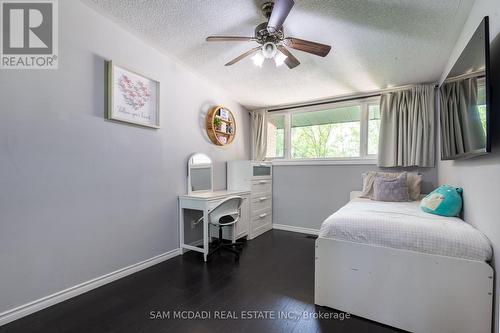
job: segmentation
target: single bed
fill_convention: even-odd
[[[327,306],[412,332],[439,333],[487,333],[491,332],[493,292],[493,270],[488,263],[492,256],[492,250],[487,238],[475,228],[460,219],[437,216],[422,212],[419,208],[419,202],[391,203],[354,198],[349,203],[324,221],[316,245],[315,286],[315,304]]]

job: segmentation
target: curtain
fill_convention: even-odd
[[[477,107],[477,78],[468,78],[442,84],[440,90],[441,128],[442,156],[452,156],[467,153],[479,149],[484,148],[486,144],[485,134],[481,124],[480,116]]]
[[[411,166],[434,167],[435,143],[435,90],[434,85],[422,85],[406,90],[382,94],[380,105],[381,120],[378,155],[378,165],[382,167],[406,167]]]
[[[252,155],[253,160],[261,161],[265,160],[266,156],[267,144],[267,110],[257,110],[251,112],[251,123],[252,143],[253,151]]]

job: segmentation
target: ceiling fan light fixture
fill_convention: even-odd
[[[271,59],[274,58],[277,52],[277,49],[275,44],[271,42],[266,42],[262,47],[262,52],[263,56],[267,59]]]
[[[275,63],[277,67],[285,64],[290,69],[297,67],[301,62],[287,49],[289,48],[308,53],[316,56],[325,57],[329,54],[332,46],[289,36],[287,38],[284,33],[283,24],[288,16],[294,4],[294,0],[267,0],[261,7],[262,12],[267,21],[261,23],[254,28],[254,37],[232,36],[209,36],[205,39],[210,42],[215,41],[248,41],[257,42],[259,45],[247,51],[224,65],[231,66],[245,58],[251,57],[256,66],[261,67],[266,59],[272,59]]]
[[[287,56],[281,52],[277,52],[274,58],[275,65],[278,67],[283,65],[285,61],[287,58]]]
[[[255,66],[260,67],[262,67],[263,63],[265,59],[264,55],[259,51],[251,58]]]

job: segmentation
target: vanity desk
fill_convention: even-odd
[[[237,196],[242,197],[242,203],[240,209],[240,217],[237,223],[231,227],[224,228],[223,233],[223,238],[229,240],[234,243],[235,240],[249,235],[250,217],[250,191],[245,189],[213,191],[213,164],[211,159],[204,154],[198,153],[191,156],[188,163],[188,194],[179,196],[179,225],[180,247],[183,253],[187,250],[191,250],[203,253],[205,262],[209,251],[209,243],[211,237],[218,238],[218,228],[211,228],[208,219],[209,212],[221,202],[230,197]]]
[[[229,228],[223,233],[223,238],[231,240],[233,242],[237,239],[248,235],[249,229],[249,203],[250,191],[230,191],[225,190],[221,191],[214,191],[199,193],[195,193],[179,196],[180,244],[181,250],[191,250],[203,253],[205,262],[209,251],[209,241],[211,236],[216,237],[217,230],[210,230],[208,222],[208,212],[226,198],[233,196],[241,196],[243,200],[241,208],[241,215],[240,220],[236,223],[234,228]],[[185,218],[185,210],[199,211],[203,213],[203,240],[202,244],[194,243],[186,244],[185,233],[193,229],[194,220]]]

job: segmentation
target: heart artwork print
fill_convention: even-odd
[[[151,96],[151,91],[148,85],[141,81],[135,81],[126,75],[124,73],[119,80],[119,86],[126,104],[127,104],[136,110],[143,108],[148,101]]]
[[[159,118],[160,114],[159,104],[160,82],[117,65],[110,61],[108,64],[108,106],[107,118],[113,120],[131,123],[137,125],[158,129],[160,126]]]

